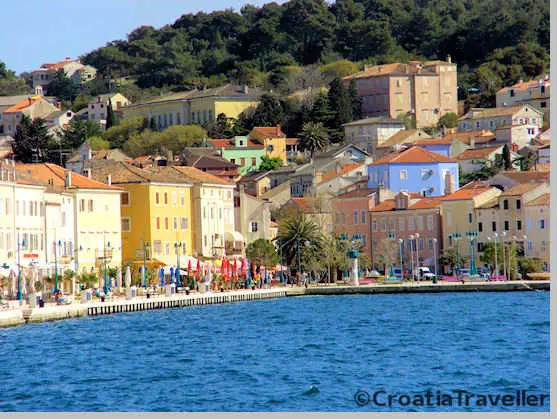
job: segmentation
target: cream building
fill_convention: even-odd
[[[540,258],[545,271],[550,271],[550,243],[551,239],[550,232],[550,193],[545,193],[525,204],[524,213],[526,224],[525,234],[527,237],[525,251],[525,257]]]
[[[255,107],[259,102],[259,98],[262,92],[258,89],[251,89],[246,86],[236,86],[229,84],[216,88],[204,90],[195,90],[167,95],[122,107],[121,111],[124,118],[135,117],[154,119],[157,128],[161,130],[173,125],[186,124],[202,124],[213,121],[222,113],[231,118],[236,118],[245,110],[250,107]]]
[[[43,97],[38,95],[34,95],[27,98],[10,107],[3,110],[0,119],[0,134],[15,135],[17,129],[24,115],[28,117],[32,120],[39,118],[46,118],[47,116],[59,111],[59,108],[53,105]]]
[[[409,116],[414,119],[418,128],[436,125],[439,118],[449,112],[458,113],[457,100],[457,65],[451,62],[449,57],[447,61],[411,61],[407,64],[396,63],[373,66],[364,66],[364,70],[344,78],[347,87],[351,80],[355,80],[357,92],[362,99],[361,113],[364,118],[383,116],[395,119],[400,115]]]
[[[97,122],[103,130],[106,126],[106,121],[108,113],[108,106],[110,101],[110,103],[114,112],[118,112],[125,106],[129,106],[132,102],[120,93],[112,93],[106,94],[99,95],[90,102],[88,104],[88,111],[87,116],[89,120]]]
[[[515,85],[503,88],[496,93],[496,107],[511,107],[517,105],[521,105],[528,104],[543,112],[545,122],[550,126],[550,88],[551,84],[549,74],[544,77],[537,80],[525,81],[521,80]]]
[[[497,142],[516,143],[519,149],[529,144],[540,132],[543,122],[543,116],[542,112],[529,105],[518,106],[498,108],[473,108],[465,115],[458,120],[458,132],[464,132],[486,130],[495,131]]]

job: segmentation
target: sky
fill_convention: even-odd
[[[109,41],[123,39],[136,28],[143,25],[150,25],[158,28],[166,24],[171,24],[184,13],[208,12],[230,8],[239,11],[244,4],[260,6],[271,1],[267,0],[97,0],[93,1],[77,0],[36,0],[14,1],[2,1],[2,22],[0,26],[0,59],[9,68],[18,74],[38,69],[42,63],[62,61],[67,57],[74,59],[83,54],[105,45]],[[286,0],[274,0],[283,4]]]

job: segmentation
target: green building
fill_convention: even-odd
[[[238,169],[241,174],[244,175],[250,172],[257,171],[261,163],[261,159],[265,154],[264,145],[254,141],[245,136],[237,136],[231,139],[211,139],[207,141],[220,151],[222,157],[239,166]]]

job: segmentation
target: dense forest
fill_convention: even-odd
[[[489,94],[502,85],[523,78],[536,77],[548,69],[550,37],[549,0],[512,0],[503,2],[488,0],[339,0],[328,5],[324,0],[292,0],[281,5],[270,3],[260,7],[246,5],[238,13],[232,10],[182,15],[178,20],[157,30],[150,26],[140,27],[128,35],[127,40],[116,40],[84,56],[84,61],[113,78],[131,76],[141,88],[171,86],[174,90],[217,85],[226,80],[287,91],[299,86],[288,78],[303,66],[333,64],[342,59],[361,65],[420,59],[446,59],[448,54],[459,65],[462,94],[475,89]]]

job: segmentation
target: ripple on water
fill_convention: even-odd
[[[1,411],[279,411],[362,411],[354,402],[353,395],[356,389],[417,392],[458,389],[492,392],[507,392],[518,389],[548,393],[549,386],[549,293],[490,293],[469,295],[447,294],[363,295],[331,297],[313,297],[132,313],[76,319],[0,330],[0,400]]]

